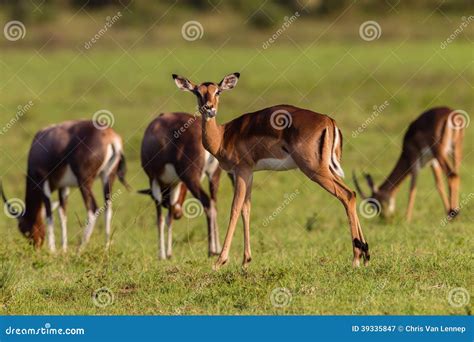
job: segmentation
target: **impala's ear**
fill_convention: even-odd
[[[236,72],[236,73],[231,74],[224,77],[223,79],[219,84],[219,88],[221,91],[224,90],[229,90],[233,88],[234,88],[237,83],[240,76],[240,73]]]
[[[190,91],[192,92],[194,90],[195,86],[191,81],[183,77],[173,74],[172,76],[178,88],[185,91]]]

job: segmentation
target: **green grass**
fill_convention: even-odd
[[[97,226],[89,246],[80,257],[76,252],[81,232],[78,220],[84,221],[85,212],[78,190],[72,190],[69,208],[70,252],[51,256],[47,250],[33,251],[19,233],[14,220],[0,215],[0,301],[2,314],[437,314],[471,314],[472,303],[457,308],[449,305],[447,296],[450,289],[461,286],[473,294],[472,222],[473,201],[466,201],[458,220],[444,227],[440,224],[445,215],[429,169],[421,172],[413,222],[407,225],[403,219],[407,195],[407,184],[402,185],[397,202],[397,216],[390,222],[362,218],[363,229],[371,248],[372,259],[370,267],[351,268],[352,251],[349,231],[342,204],[298,172],[258,172],[254,181],[251,233],[253,260],[247,272],[240,269],[243,246],[242,228],[237,229],[228,265],[219,272],[211,271],[212,259],[208,259],[204,216],[193,219],[184,218],[174,224],[174,255],[172,261],[157,261],[157,236],[154,211],[150,199],[125,191],[114,201],[113,246],[108,254],[104,252],[104,230],[102,222]],[[146,187],[147,180],[140,167],[139,150],[144,128],[157,113],[164,111],[192,111],[196,104],[192,95],[177,90],[170,76],[173,71],[199,81],[218,80],[227,73],[241,71],[241,80],[235,89],[222,95],[218,120],[223,123],[243,113],[279,103],[289,103],[332,115],[344,133],[343,167],[348,175],[353,169],[370,171],[378,183],[387,175],[399,154],[403,133],[410,121],[430,106],[446,105],[472,112],[472,46],[461,41],[453,42],[445,51],[439,48],[440,40],[395,42],[381,40],[374,42],[316,44],[303,54],[296,47],[275,45],[259,53],[253,48],[232,47],[230,43],[220,49],[201,46],[152,49],[139,48],[122,55],[122,50],[93,49],[85,55],[65,50],[35,52],[31,49],[2,51],[0,67],[0,96],[1,126],[15,115],[17,106],[33,100],[34,106],[5,134],[0,136],[0,174],[8,196],[23,198],[27,151],[35,130],[49,124],[72,118],[90,118],[98,109],[109,109],[115,116],[115,128],[124,138],[129,170],[127,178],[135,189]],[[466,196],[473,191],[473,134],[471,125],[466,131],[463,165],[461,169],[461,195]],[[228,220],[232,191],[228,177],[222,177],[219,199],[219,221],[222,238]],[[94,306],[91,297],[93,292],[104,286],[114,293],[114,303],[104,308]],[[270,296],[274,288],[287,288],[293,297],[291,303],[284,308],[273,307]],[[386,102],[390,105],[355,139],[352,134],[371,114],[374,106]],[[263,223],[285,200],[285,195],[299,193],[269,225]],[[96,196],[102,204],[101,190],[96,186]]]

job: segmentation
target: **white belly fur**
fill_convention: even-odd
[[[206,150],[204,156],[204,165],[201,177],[201,181],[206,175],[210,178],[212,176],[219,166],[219,163],[217,159],[211,154]]]
[[[289,170],[297,168],[297,166],[293,159],[289,154],[287,157],[282,159],[272,158],[267,158],[258,160],[258,161],[254,167],[253,171],[266,170],[271,170],[280,171]]]
[[[114,156],[112,147],[110,144],[107,148],[106,154],[103,162],[94,178],[96,178],[100,175],[102,175],[104,179],[108,177],[113,169],[119,161],[121,149],[122,149],[120,142],[114,142],[117,155]],[[57,188],[78,187],[78,181],[76,176],[73,172],[69,164],[66,167],[65,171],[58,183]]]
[[[175,168],[171,163],[166,163],[165,166],[164,170],[160,176],[159,177],[161,182],[167,184],[174,184],[179,182],[180,180]]]

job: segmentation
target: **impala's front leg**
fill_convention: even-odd
[[[247,185],[248,174],[240,173],[236,172],[234,180],[235,187],[234,188],[234,194],[231,211],[229,224],[224,243],[222,250],[214,266],[214,269],[217,270],[228,261],[228,257],[231,244],[239,216],[242,210],[242,208],[245,198]]]
[[[47,233],[48,245],[51,252],[54,253],[56,252],[55,240],[54,231],[54,226],[52,210],[51,199],[51,192],[48,179],[43,184],[43,200],[45,207],[46,215]]]

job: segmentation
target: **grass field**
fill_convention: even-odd
[[[242,230],[237,229],[228,265],[217,273],[211,270],[213,259],[207,258],[207,241],[204,215],[193,219],[184,218],[174,224],[174,257],[165,263],[157,261],[157,234],[154,209],[149,198],[129,193],[117,183],[114,189],[122,191],[114,202],[113,245],[108,254],[103,251],[105,235],[102,221],[96,228],[89,246],[82,255],[76,253],[85,212],[78,190],[71,191],[69,210],[70,250],[66,255],[50,255],[47,250],[33,251],[18,231],[15,220],[0,214],[0,314],[471,314],[472,302],[457,308],[446,299],[450,290],[459,286],[473,294],[473,202],[468,199],[474,188],[473,132],[471,125],[466,131],[461,179],[462,212],[455,222],[443,226],[445,214],[429,168],[421,172],[413,222],[407,225],[403,218],[408,194],[406,182],[398,195],[396,217],[389,221],[362,218],[363,229],[371,248],[372,259],[370,267],[351,268],[352,251],[349,232],[342,204],[297,171],[257,173],[254,182],[251,232],[253,260],[247,272],[240,269],[243,246]],[[145,127],[156,114],[165,111],[194,111],[195,97],[178,91],[171,79],[171,73],[178,73],[197,81],[218,81],[229,72],[240,71],[242,76],[236,88],[222,96],[218,120],[222,123],[243,113],[279,103],[288,103],[329,114],[336,119],[344,134],[343,168],[348,176],[352,170],[371,172],[378,184],[387,175],[399,154],[403,133],[409,122],[427,108],[438,105],[448,105],[471,113],[473,84],[472,45],[459,40],[440,50],[440,40],[401,41],[385,40],[370,42],[354,39],[310,46],[272,46],[266,50],[233,46],[229,43],[212,46],[137,48],[127,53],[120,49],[93,49],[81,54],[74,50],[5,50],[0,57],[0,125],[7,125],[19,107],[33,101],[33,106],[0,137],[0,174],[8,196],[23,198],[27,151],[35,131],[49,124],[72,118],[91,118],[96,111],[106,108],[115,115],[114,129],[123,136],[128,164],[128,180],[135,189],[147,187],[147,180],[140,167],[139,148]],[[226,230],[232,194],[230,180],[222,176],[219,198],[219,222],[222,238]],[[113,304],[104,307],[96,306],[91,298],[94,291],[105,286],[114,296]],[[372,114],[374,107],[385,103],[385,109],[359,133],[353,134]],[[279,293],[285,305],[281,307],[271,304],[272,291]],[[96,198],[102,203],[101,191],[96,186]],[[279,211],[268,225],[266,219]]]

